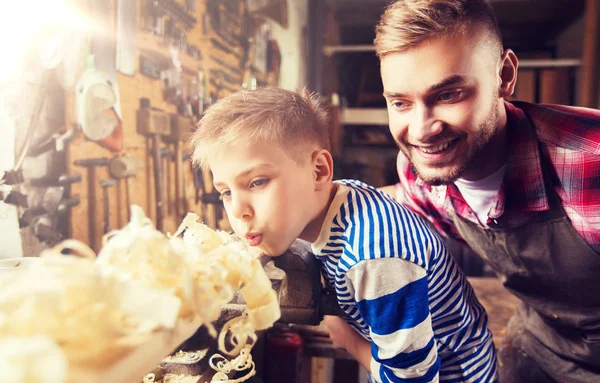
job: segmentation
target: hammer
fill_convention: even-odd
[[[141,109],[137,113],[137,129],[138,133],[150,137],[152,142],[152,156],[154,172],[154,176],[156,199],[156,227],[158,231],[163,231],[165,224],[166,211],[164,190],[161,165],[160,146],[160,136],[168,136],[170,133],[170,123],[168,114],[150,107],[150,100],[144,98],[140,100]]]
[[[171,135],[166,138],[171,144],[172,142],[175,146],[175,187],[175,210],[178,217],[184,215],[186,212],[182,203],[184,198],[183,194],[185,186],[184,184],[183,177],[184,170],[182,166],[183,156],[182,141],[187,141],[191,135],[194,124],[194,120],[190,117],[186,117],[172,113],[170,117],[171,127]]]
[[[112,178],[119,180],[123,179],[125,181],[128,218],[130,221],[130,207],[133,202],[133,190],[134,188],[132,182],[133,178],[138,174],[141,168],[141,158],[130,156],[118,156],[111,159],[108,166],[109,172]]]
[[[170,175],[169,158],[172,158],[173,152],[169,147],[165,146],[165,147],[160,148],[159,154],[162,162],[162,173],[163,179],[162,183],[164,188],[164,196],[166,212],[167,216],[171,214],[170,200]]]
[[[110,212],[109,193],[108,189],[116,185],[117,180],[113,179],[100,180],[100,184],[103,190],[104,206],[104,235],[111,231],[110,222]]]
[[[104,158],[94,158],[82,159],[74,161],[74,165],[85,167],[87,170],[88,194],[88,218],[89,240],[90,247],[95,251],[99,250],[96,239],[96,217],[95,213],[96,191],[96,186],[95,182],[96,174],[96,167],[107,166],[109,161],[108,158],[102,157]]]

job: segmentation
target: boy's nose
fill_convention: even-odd
[[[253,211],[250,203],[244,199],[239,197],[232,199],[231,208],[231,212],[234,217],[241,220],[246,220],[252,217]]]

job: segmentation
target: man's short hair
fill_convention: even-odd
[[[192,161],[195,166],[207,168],[211,159],[227,146],[242,142],[252,145],[262,144],[279,146],[299,164],[305,163],[310,157],[313,150],[325,149],[330,150],[327,113],[319,103],[316,95],[304,90],[296,92],[278,88],[260,88],[256,90],[240,90],[220,100],[207,109],[192,137],[193,152]]]
[[[376,29],[376,37],[374,41],[377,56],[381,58],[389,54],[400,52],[410,49],[429,39],[441,36],[479,32],[482,31],[488,34],[491,42],[498,45],[499,52],[503,49],[501,35],[493,9],[487,0],[397,0],[390,4],[384,12]]]

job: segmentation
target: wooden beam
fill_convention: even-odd
[[[581,106],[595,108],[599,108],[600,84],[600,0],[587,0],[586,5],[583,56],[581,82],[581,95],[580,93]]]

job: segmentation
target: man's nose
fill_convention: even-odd
[[[230,206],[230,211],[234,218],[242,220],[246,220],[252,217],[253,213],[252,205],[247,199],[242,196],[232,196],[232,200]]]
[[[426,143],[431,138],[440,133],[443,129],[443,123],[434,116],[432,109],[426,106],[421,105],[415,107],[412,111],[413,115],[409,127],[409,136],[416,144],[421,143]]]

